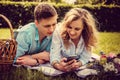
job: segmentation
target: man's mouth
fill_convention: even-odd
[[[53,32],[49,32],[47,33],[51,35],[52,33]]]

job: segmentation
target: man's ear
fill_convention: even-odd
[[[38,21],[36,20],[34,21],[36,26],[38,25]]]

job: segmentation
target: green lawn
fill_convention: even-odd
[[[11,37],[10,34],[10,30],[8,29],[1,29],[0,27],[0,39],[7,39]]]
[[[11,72],[3,74],[4,73],[0,73],[0,80],[79,80],[76,76],[76,75],[71,73],[69,74],[62,75],[55,77],[51,77],[43,75],[41,72],[37,71],[33,70],[35,71],[23,68],[18,68],[16,69],[12,69]],[[96,49],[95,47],[93,50],[93,52],[99,54],[100,51],[103,51],[107,54],[111,52],[114,53],[120,53],[120,33],[114,32],[115,33],[107,32],[100,32],[98,36],[99,36],[99,42]],[[0,29],[0,39],[7,38],[11,37],[10,36],[9,29]],[[85,80],[100,80],[96,77],[94,76],[91,78],[84,79]],[[84,80],[82,79],[80,79],[80,80]]]
[[[100,32],[98,36],[99,39],[97,47],[93,49],[93,52],[99,54],[100,51],[104,51],[106,53],[110,53],[111,52],[116,53],[120,53],[120,33],[114,32],[115,33],[109,32]],[[0,39],[7,38],[7,39],[10,38],[10,34],[9,29],[0,29]]]
[[[103,51],[107,54],[108,53],[112,53],[110,52],[115,53],[120,53],[120,33],[114,32],[101,32],[100,34],[99,32],[99,36],[98,34],[99,38],[97,48],[93,50],[95,53],[100,53],[98,52]]]

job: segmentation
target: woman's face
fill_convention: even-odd
[[[77,19],[77,20],[70,22],[72,23],[67,26],[67,31],[69,35],[72,40],[76,40],[80,39],[81,34],[83,29],[83,24],[81,19]]]

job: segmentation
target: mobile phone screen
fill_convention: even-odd
[[[68,62],[74,59],[77,59],[77,56],[69,56],[71,57],[67,57],[67,61],[65,62]]]

